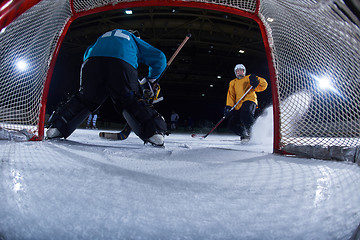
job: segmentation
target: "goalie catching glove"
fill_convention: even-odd
[[[143,92],[143,99],[149,102],[150,103],[155,103],[159,102],[163,100],[163,98],[160,86],[157,82],[156,79],[149,79],[145,77],[141,80],[139,80],[139,83]]]

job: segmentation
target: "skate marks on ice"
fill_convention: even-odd
[[[92,137],[92,132],[86,133],[86,138],[81,137],[83,133],[90,130],[77,130],[72,137],[66,140],[60,139],[51,142],[59,152],[69,152],[70,156],[75,153],[81,156],[88,157],[91,159],[98,159],[102,158],[107,161],[114,163],[118,162],[137,161],[141,159],[142,163],[139,165],[145,164],[151,164],[162,161],[167,165],[171,162],[186,162],[203,163],[235,161],[241,159],[248,159],[269,154],[268,152],[261,149],[258,145],[249,143],[243,144],[238,140],[237,136],[221,136],[214,134],[212,138],[207,139],[204,141],[193,140],[188,134],[172,134],[165,138],[165,147],[160,149],[149,144],[144,145],[142,141],[138,137],[133,134],[128,137],[125,141],[114,141],[96,138]],[[239,155],[243,150],[246,154]],[[77,158],[75,156],[70,158]]]
[[[248,151],[252,152],[273,153],[273,107],[269,105],[263,112],[256,120],[252,128],[250,141],[246,142],[241,142],[240,137],[234,134],[230,134],[226,135],[213,133],[206,137],[206,139],[202,137],[206,133],[200,134],[194,134],[190,136],[200,136],[197,138],[192,138],[195,139],[204,147],[211,147],[219,149],[229,150]],[[187,145],[197,145],[195,141],[186,140],[190,143]]]
[[[143,145],[142,141],[133,135],[124,141],[117,142],[101,140],[95,130],[77,130],[65,141],[24,142],[0,141],[0,181],[0,232],[8,239],[180,239],[348,239],[358,224],[360,208],[360,194],[354,194],[360,187],[360,176],[357,165],[345,163],[283,157],[268,153],[239,151],[244,145],[230,141],[229,136],[214,135],[203,141],[194,140],[188,135],[173,134],[166,138],[165,150]],[[236,150],[215,149],[228,146]]]

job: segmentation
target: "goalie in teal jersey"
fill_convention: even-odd
[[[88,47],[84,55],[84,61],[81,68],[80,81],[80,89],[70,100],[53,113],[49,120],[50,127],[47,132],[47,138],[67,138],[87,117],[90,113],[95,111],[110,97],[115,107],[119,113],[123,115],[133,132],[144,141],[159,146],[164,145],[164,136],[166,132],[166,123],[163,117],[157,112],[152,104],[152,100],[155,100],[159,90],[158,79],[166,67],[166,58],[163,52],[144,41],[129,31],[121,29],[116,29],[105,33],[97,39],[95,43]],[[148,76],[139,82],[137,69],[140,63],[144,64],[148,66]]]

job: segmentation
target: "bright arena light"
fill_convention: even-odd
[[[316,77],[315,78],[318,82],[319,87],[322,89],[330,89],[332,87],[331,84],[330,79],[326,77],[320,77],[322,78]]]
[[[24,60],[19,60],[16,64],[17,69],[21,71],[25,71],[26,70],[28,65],[27,64]]]
[[[338,93],[337,89],[336,89],[333,87],[331,79],[329,77],[325,76],[317,77],[319,76],[313,76],[313,77],[317,82],[319,89],[324,90],[322,91],[329,90],[330,90],[336,93]]]

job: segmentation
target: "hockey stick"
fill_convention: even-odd
[[[153,84],[155,83],[160,90],[160,85],[157,84],[160,80],[164,74],[175,58],[180,51],[186,43],[191,36],[191,35],[192,34],[188,33],[183,41],[179,46],[170,59],[167,63],[165,68],[160,75],[152,85],[145,77],[145,79],[146,81],[141,80],[140,82],[139,80],[142,89],[151,96],[155,96],[154,95],[155,90]],[[146,96],[145,100],[146,100],[151,104],[153,104],[154,98],[152,97],[147,98]]]
[[[108,139],[119,140],[124,140],[128,137],[131,132],[131,129],[127,122],[123,129],[119,132],[115,133],[109,132],[99,132],[99,137]],[[172,56],[169,61],[168,61],[164,70],[161,74],[157,80],[158,81],[159,81],[166,71],[175,58],[191,36],[191,35],[189,32]]]
[[[205,138],[215,130],[225,119],[228,115],[224,115],[210,131],[206,134],[202,136],[200,136],[197,134],[192,134],[191,136],[194,138],[198,138],[203,139]],[[253,87],[251,85],[250,87],[244,94],[236,103],[230,110],[229,113],[236,107],[239,103],[249,92]]]
[[[179,46],[170,59],[167,63],[166,67],[157,80],[158,81],[159,81],[168,68],[175,58],[180,51],[189,39],[191,36],[191,35],[189,32],[183,41]]]
[[[131,130],[130,126],[126,123],[123,129],[119,132],[99,132],[99,137],[102,138],[114,140],[125,140],[130,134],[132,130]]]

